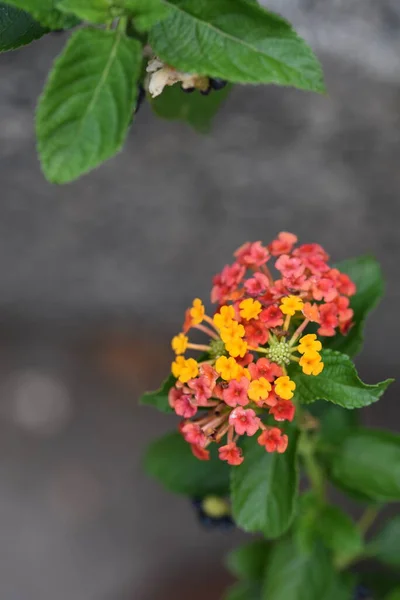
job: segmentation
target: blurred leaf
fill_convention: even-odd
[[[254,438],[245,439],[242,446],[245,458],[244,462],[239,466],[232,468],[231,477],[231,495],[233,516],[238,526],[249,532],[261,532],[268,538],[274,538],[279,536],[287,530],[294,516],[295,505],[298,494],[297,437],[297,433],[292,427],[289,436],[289,446],[284,454],[267,453],[264,447],[260,446]]]
[[[334,444],[338,443],[354,428],[358,425],[359,420],[357,411],[348,410],[339,406],[320,400],[306,407],[319,422],[319,429],[320,439],[322,444]]]
[[[241,546],[235,549],[228,554],[226,558],[226,565],[230,572],[239,579],[247,579],[253,581],[261,581],[263,577],[270,545],[266,540],[260,539],[256,539]]]
[[[193,72],[240,83],[272,83],[280,85],[291,85],[303,89],[322,92],[324,87],[320,64],[309,47],[293,30],[289,23],[280,17],[253,3],[243,0],[212,0],[164,0],[171,9],[169,16],[151,30],[149,42],[157,55],[164,61],[185,72]]]
[[[317,531],[325,545],[333,551],[335,557],[339,565],[343,560],[346,561],[356,556],[363,550],[363,540],[360,532],[357,526],[354,522],[339,506],[325,505],[319,513],[316,523]]]
[[[379,263],[372,256],[364,256],[343,261],[337,264],[337,268],[342,272],[347,274],[357,286],[357,292],[351,299],[350,304],[354,311],[354,325],[346,336],[338,334],[331,338],[324,338],[324,347],[340,351],[351,356],[358,354],[362,348],[363,340],[363,331],[367,315],[375,308],[383,294],[384,290],[384,286],[383,277]]]
[[[197,91],[190,93],[185,93],[178,83],[173,86],[166,87],[161,95],[151,100],[151,105],[155,113],[160,117],[170,120],[181,120],[186,122],[197,131],[201,133],[207,133],[211,128],[213,119],[222,104],[225,100],[232,86],[228,85],[221,90],[212,92],[207,96],[203,96]]]
[[[82,0],[57,0],[57,8],[66,13],[72,13],[83,20],[99,24],[107,23],[117,17],[127,16],[134,19],[134,24],[137,29],[141,31],[147,30],[167,16],[169,8],[163,4],[162,0],[87,0],[83,3]]]
[[[147,392],[142,395],[139,401],[140,404],[154,407],[162,412],[171,413],[175,411],[170,407],[168,399],[168,393],[171,388],[175,385],[176,379],[172,374],[167,378],[166,378],[159,389],[155,391],[151,392]]]
[[[214,443],[210,452],[212,458],[208,461],[202,461],[194,457],[188,444],[179,433],[170,433],[154,442],[149,446],[145,458],[145,470],[171,491],[195,497],[202,497],[209,494],[224,496],[229,495],[229,466],[224,462],[218,459],[218,452]]]
[[[0,52],[12,50],[28,44],[44,35],[48,30],[35,21],[29,13],[1,2],[0,5]]]
[[[389,594],[385,599],[386,600],[400,600],[400,587],[397,588],[391,592]]]
[[[64,14],[56,8],[57,0],[7,0],[7,4],[14,6],[28,12],[41,24],[46,27],[54,30],[63,29],[67,29],[76,25],[79,21],[71,15]]]
[[[55,62],[38,105],[36,123],[39,153],[42,167],[47,179],[55,184],[71,182],[117,153],[123,145],[136,101],[137,93],[137,82],[140,72],[142,59],[140,43],[123,35],[119,30],[108,31],[97,29],[81,29],[73,34],[60,57]]]
[[[240,582],[230,587],[224,596],[222,600],[261,600],[261,585],[254,582]]]
[[[370,543],[367,547],[367,554],[375,557],[382,562],[395,567],[400,565],[400,516],[396,516],[388,521],[374,539]]]
[[[345,437],[341,444],[337,446],[334,453],[329,457],[331,475],[335,483],[345,489],[364,495],[372,501],[379,502],[388,502],[400,500],[400,436],[384,431],[360,428]]]
[[[354,365],[348,356],[339,352],[330,350],[323,350],[322,355],[324,366],[322,373],[317,376],[312,376],[304,374],[299,364],[293,363],[289,369],[291,377],[296,382],[295,398],[299,402],[306,404],[314,402],[320,398],[348,409],[360,408],[370,405],[378,400],[393,380],[389,379],[374,385],[364,384],[358,376]]]

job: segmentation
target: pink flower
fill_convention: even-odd
[[[252,296],[258,296],[264,294],[268,290],[269,284],[269,280],[267,276],[262,273],[256,272],[253,277],[245,281],[244,286],[247,293]]]
[[[234,254],[240,264],[244,265],[246,267],[259,267],[267,262],[269,258],[269,253],[267,248],[262,245],[261,241],[257,241],[252,243],[248,242],[241,246]]]
[[[178,389],[174,387],[169,390],[168,396],[169,404],[175,411],[177,415],[186,418],[190,418],[194,416],[197,411],[197,407],[193,401],[191,396],[182,389]]]
[[[249,386],[250,382],[246,377],[242,377],[239,381],[237,380],[231,380],[226,388],[222,392],[222,397],[226,404],[232,407],[236,407],[238,405],[244,406],[249,403],[249,399],[247,393]]]
[[[244,458],[242,455],[242,452],[240,448],[238,448],[234,442],[232,442],[219,448],[219,457],[220,459],[228,462],[228,464],[235,466],[239,465],[243,462]]]
[[[294,417],[295,413],[295,407],[293,403],[289,400],[279,400],[272,408],[271,406],[270,412],[274,417],[276,421],[286,421],[284,420],[292,421]]]
[[[277,260],[275,264],[276,269],[277,269],[282,273],[283,277],[288,278],[292,277],[297,278],[301,276],[304,272],[305,266],[300,258],[292,257],[286,254],[282,254]]]
[[[257,362],[249,365],[249,370],[253,380],[263,377],[269,382],[273,382],[275,378],[279,377],[283,375],[283,371],[281,367],[276,363],[270,361],[264,357],[257,360]]]
[[[254,435],[259,428],[260,424],[260,419],[256,415],[255,411],[251,409],[245,409],[241,407],[236,407],[231,413],[229,417],[229,424],[234,426],[235,431],[238,435],[242,435],[246,434],[250,436]]]
[[[245,274],[245,267],[236,262],[231,265],[227,265],[222,269],[221,275],[222,283],[229,287],[236,287],[242,280]]]
[[[200,369],[199,370],[201,375],[204,377],[208,384],[211,390],[213,389],[219,376],[216,370],[209,364],[205,363],[200,365]]]
[[[294,245],[297,241],[297,237],[293,234],[286,232],[280,232],[277,239],[272,242],[268,247],[270,252],[274,256],[278,256],[281,254],[286,254],[290,253]]]
[[[245,332],[246,340],[251,347],[257,347],[264,344],[268,341],[269,335],[269,331],[264,323],[257,319],[251,319],[245,326]]]
[[[276,327],[283,325],[284,320],[283,315],[279,307],[275,305],[271,305],[265,309],[260,313],[259,318],[265,325],[268,329]]]
[[[343,294],[347,296],[351,296],[355,294],[356,292],[356,286],[352,280],[351,280],[347,274],[341,273],[339,275],[339,283],[338,290],[340,294]]]
[[[318,301],[325,300],[325,302],[331,302],[338,296],[338,292],[335,283],[331,278],[325,277],[320,278],[316,278],[312,284],[312,295],[314,299]]]
[[[264,446],[267,452],[273,452],[284,453],[287,448],[288,444],[288,437],[286,434],[282,434],[281,429],[274,427],[263,431],[258,438],[258,443],[262,446]]]
[[[326,262],[329,258],[329,256],[319,244],[305,244],[294,250],[293,255],[301,259],[304,264],[305,264],[306,268],[310,270],[312,274],[319,275],[327,271],[330,269]]]
[[[185,439],[189,444],[193,444],[202,447],[204,447],[207,442],[207,438],[201,429],[200,426],[195,423],[191,422],[184,422],[180,427],[180,431]]]
[[[336,304],[332,303],[328,303],[320,306],[319,309],[320,326],[318,330],[318,334],[325,336],[331,336],[335,335],[335,328],[338,326],[337,308]]]
[[[210,455],[209,451],[195,444],[191,444],[191,449],[193,454],[197,459],[202,460],[210,460]]]
[[[189,380],[187,384],[192,391],[198,405],[207,405],[207,401],[211,398],[212,394],[212,388],[211,390],[209,379],[205,376],[201,376],[196,378]]]

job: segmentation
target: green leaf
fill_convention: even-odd
[[[299,552],[296,543],[290,539],[284,539],[277,544],[272,551],[268,566],[265,575],[262,597],[263,600],[320,600],[326,597],[326,591],[331,588],[334,575],[332,563],[326,550],[317,543],[309,552]]]
[[[231,495],[233,516],[238,526],[249,532],[261,532],[268,538],[274,538],[279,536],[288,529],[294,516],[295,505],[298,493],[297,434],[292,428],[289,435],[289,446],[284,454],[268,453],[252,438],[247,438],[243,444],[245,460],[241,465],[232,469],[231,476]]]
[[[229,571],[239,579],[247,579],[253,581],[260,581],[263,577],[270,545],[266,540],[260,539],[256,539],[241,546],[230,552],[226,558],[226,565]]]
[[[229,93],[232,86],[228,86],[217,92],[212,92],[208,96],[204,96],[197,92],[189,94],[183,92],[178,84],[170,87],[166,87],[162,94],[151,100],[151,105],[155,113],[161,117],[170,120],[180,120],[185,121],[196,130],[201,133],[207,133],[211,128],[212,122],[217,112]]]
[[[170,11],[170,7],[162,0],[123,0],[124,7],[125,7],[130,15],[134,20],[134,27],[140,31],[147,31],[167,17]]]
[[[84,2],[81,0],[57,0],[57,8],[63,12],[67,13],[71,13],[78,17],[79,19],[93,23],[101,24],[106,23],[118,15],[113,13],[113,3],[108,0],[87,0]]]
[[[45,27],[56,30],[61,29],[67,29],[74,26],[79,22],[74,16],[64,14],[56,8],[57,0],[7,0],[7,4],[17,7],[28,12]]]
[[[313,416],[317,418],[319,422],[319,438],[321,445],[339,443],[353,428],[357,426],[359,421],[358,416],[359,412],[347,410],[339,406],[321,400],[315,402],[307,408]]]
[[[324,369],[320,375],[316,376],[305,375],[298,364],[292,364],[289,369],[292,379],[296,382],[295,399],[299,402],[306,404],[314,402],[320,398],[348,409],[361,408],[378,401],[393,379],[389,379],[374,385],[364,384],[359,378],[351,359],[346,355],[336,351],[325,350],[321,353],[324,364]]]
[[[351,299],[351,306],[354,311],[354,325],[346,336],[338,334],[331,338],[324,338],[324,347],[340,351],[352,356],[359,353],[363,344],[363,331],[367,315],[375,308],[383,294],[384,290],[384,286],[383,277],[379,263],[372,256],[363,256],[344,261],[336,265],[340,271],[347,274],[353,280],[357,287],[357,292]]]
[[[330,548],[333,552],[338,565],[342,564],[343,562],[351,559],[360,554],[363,548],[363,540],[360,531],[357,526],[347,514],[337,506],[329,505],[325,505],[319,512],[316,523],[316,529],[326,547]]]
[[[388,594],[400,585],[400,573],[395,573],[391,570],[383,569],[385,570],[379,569],[374,571],[369,568],[362,571],[362,584],[372,591],[373,597],[377,600],[385,599]]]
[[[138,41],[125,37],[119,30],[82,29],[73,34],[64,51],[56,61],[39,102],[36,121],[39,153],[43,170],[48,180],[54,183],[64,183],[72,181],[117,153],[123,145],[137,97],[137,85],[141,64],[141,46]]]
[[[12,50],[28,44],[44,35],[48,30],[44,28],[32,18],[30,14],[24,11],[0,2],[0,52]]]
[[[203,497],[209,494],[224,496],[229,495],[229,466],[218,458],[218,454],[215,443],[210,452],[212,458],[208,461],[202,461],[194,457],[188,444],[179,433],[171,433],[157,440],[150,445],[145,457],[145,470],[170,490],[179,494],[184,494],[195,497]]]
[[[341,573],[335,573],[332,580],[331,584],[324,595],[324,600],[353,600],[354,598],[355,579],[353,575],[348,573],[343,574]]]
[[[396,516],[388,521],[378,534],[370,543],[367,547],[367,554],[375,557],[382,562],[391,566],[400,566],[400,516]]]
[[[324,88],[321,67],[311,50],[284,19],[257,5],[244,0],[182,0],[163,0],[171,9],[169,16],[151,30],[149,42],[157,55],[164,61],[185,72],[193,72],[240,83],[270,83],[292,86],[308,90],[323,92]]]
[[[106,23],[117,17],[126,16],[134,19],[135,28],[141,31],[146,31],[167,16],[169,8],[163,4],[162,0],[87,0],[85,3],[80,0],[57,0],[57,6],[60,10],[68,13],[72,13],[83,20],[99,24]]]
[[[400,600],[400,587],[399,587],[394,590],[390,592],[388,596],[386,596],[385,600]]]
[[[176,381],[172,374],[166,379],[165,379],[161,386],[158,390],[151,392],[147,392],[142,395],[139,401],[140,404],[154,407],[162,412],[170,413],[174,412],[170,406],[168,400],[168,394],[169,390],[173,387]]]
[[[253,582],[246,582],[240,582],[229,588],[226,594],[224,595],[223,600],[261,600],[261,592],[260,585]]]
[[[381,502],[400,501],[400,436],[392,433],[376,430],[360,428],[354,431],[343,440],[341,444],[336,447],[330,458],[330,471],[334,482],[348,490],[364,495],[372,501]]]

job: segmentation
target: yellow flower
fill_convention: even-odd
[[[248,395],[250,399],[256,402],[263,400],[267,398],[272,388],[271,384],[266,378],[262,377],[251,381],[248,391]]]
[[[222,329],[224,327],[229,327],[235,316],[235,312],[233,306],[224,305],[220,308],[220,312],[215,314],[213,318],[213,322],[218,329]]]
[[[281,376],[275,380],[275,392],[283,399],[288,400],[293,397],[295,388],[296,388],[296,384],[287,376]]]
[[[321,360],[321,357],[319,353],[315,351],[311,351],[304,354],[300,359],[299,363],[303,371],[307,375],[317,375],[321,372],[323,368],[323,364]]]
[[[239,306],[240,308],[240,313],[241,317],[247,320],[257,319],[262,309],[261,303],[257,300],[253,300],[251,297],[242,301]]]
[[[302,354],[310,352],[317,352],[322,349],[322,345],[315,334],[307,334],[300,339],[300,343],[298,349],[298,351]]]
[[[178,335],[174,336],[171,342],[171,344],[172,348],[177,355],[184,354],[187,348],[188,342],[188,337],[183,334],[184,333],[179,333]]]
[[[243,325],[235,321],[232,321],[229,326],[226,326],[221,329],[220,334],[221,338],[225,344],[230,342],[235,339],[244,337],[245,333],[245,329],[244,329]]]
[[[236,338],[233,338],[227,342],[225,342],[225,347],[229,354],[233,357],[244,357],[247,351],[248,343],[239,337]]]
[[[193,300],[192,307],[190,310],[190,316],[192,321],[192,325],[196,325],[200,324],[203,320],[205,314],[205,310],[204,306],[202,302],[199,298],[197,298]]]
[[[241,374],[241,366],[231,357],[222,356],[217,359],[215,365],[215,369],[225,381],[229,381],[238,378]]]
[[[198,376],[199,370],[198,363],[193,358],[185,359],[181,356],[177,356],[176,360],[172,364],[172,373],[180,382],[185,383],[194,378]]]
[[[295,312],[300,310],[303,308],[304,304],[301,298],[297,296],[291,295],[286,297],[282,298],[282,301],[280,305],[280,309],[283,314],[293,316]]]

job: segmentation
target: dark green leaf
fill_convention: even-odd
[[[362,582],[365,587],[371,590],[374,600],[381,600],[387,596],[393,589],[400,585],[400,573],[397,574],[390,570],[385,569],[385,570],[374,571],[370,568],[362,571]]]
[[[291,429],[289,435],[289,446],[284,454],[268,453],[260,446],[255,438],[247,438],[243,444],[245,460],[240,466],[232,468],[231,477],[231,495],[233,516],[238,526],[249,532],[261,532],[268,538],[274,538],[279,536],[288,529],[293,518],[298,491],[297,442],[297,433]]]
[[[28,44],[44,35],[48,30],[44,28],[32,18],[30,14],[24,11],[1,2],[0,5],[0,52],[9,51]]]
[[[360,554],[363,548],[363,540],[360,532],[357,526],[348,515],[337,506],[325,505],[319,512],[316,522],[316,529],[326,547],[330,548],[333,552],[338,565]]]
[[[211,129],[212,121],[221,105],[225,100],[232,86],[228,86],[217,92],[212,92],[208,96],[204,96],[197,92],[189,94],[183,92],[178,84],[170,87],[165,88],[162,94],[151,100],[151,104],[154,111],[160,117],[170,120],[180,120],[185,121],[195,129],[201,133],[206,133]]]
[[[325,350],[321,353],[325,368],[319,376],[305,375],[298,364],[293,363],[290,368],[290,374],[296,384],[295,397],[297,401],[306,404],[314,402],[320,398],[348,409],[360,408],[370,405],[378,400],[393,380],[389,379],[374,385],[364,384],[359,378],[353,363],[347,355],[331,350]]]
[[[193,72],[240,83],[272,83],[291,86],[319,92],[324,91],[321,67],[311,50],[285,20],[257,5],[244,0],[183,0],[163,0],[171,9],[169,16],[150,31],[150,45],[161,59],[182,71]]]
[[[388,596],[386,596],[385,600],[400,600],[400,587],[397,588],[389,593]]]
[[[48,180],[54,183],[64,183],[72,181],[117,153],[123,145],[134,108],[137,95],[137,83],[141,66],[141,44],[136,40],[127,38],[119,30],[82,29],[73,34],[64,51],[55,63],[40,100],[37,112],[37,126],[38,148],[43,170]]]
[[[336,449],[330,458],[330,469],[334,482],[348,490],[362,494],[376,502],[387,502],[400,500],[400,436],[388,432],[361,428],[349,434]]]
[[[383,277],[379,263],[372,256],[363,256],[356,258],[347,260],[338,264],[337,268],[348,275],[353,280],[357,287],[357,292],[351,299],[351,306],[354,311],[354,325],[346,336],[338,334],[331,338],[324,339],[324,347],[340,351],[349,355],[353,356],[360,352],[363,342],[363,330],[368,313],[373,310],[378,303],[384,291]]]
[[[400,516],[396,516],[388,521],[376,537],[370,543],[367,548],[367,553],[372,556],[376,556],[380,561],[395,567],[400,565]]]
[[[326,592],[331,588],[334,575],[332,563],[326,550],[318,544],[314,545],[313,549],[308,552],[299,552],[296,544],[291,539],[286,539],[279,542],[272,550],[265,575],[262,597],[263,600],[320,600],[326,597]]]
[[[324,595],[323,600],[354,600],[355,579],[352,575],[348,573],[344,574],[340,573],[335,573],[332,580],[331,584]]]
[[[349,433],[353,428],[357,426],[359,421],[358,416],[358,412],[347,410],[339,406],[321,400],[314,403],[307,407],[311,414],[317,418],[319,422],[319,431],[321,444],[335,444],[341,441],[345,435]]]
[[[256,539],[237,548],[230,552],[226,558],[226,565],[230,572],[239,579],[247,579],[253,581],[261,581],[263,577],[270,545],[266,540],[260,539]]]
[[[211,459],[207,461],[202,461],[194,457],[188,444],[179,433],[171,433],[159,439],[151,444],[145,456],[145,467],[148,473],[158,480],[167,488],[175,493],[184,494],[195,497],[202,497],[209,494],[225,496],[229,494],[229,466],[219,459],[215,443],[211,450]]]
[[[57,0],[8,0],[6,3],[29,12],[34,18],[44,26],[50,29],[58,30],[59,29],[67,29],[76,25],[79,21],[74,16],[64,14],[56,8]]]
[[[229,588],[226,594],[224,595],[223,600],[261,600],[261,589],[260,584],[244,581],[246,582],[240,582]]]
[[[153,392],[147,392],[141,396],[139,402],[143,405],[151,406],[163,412],[169,413],[174,411],[169,405],[168,398],[168,393],[170,389],[175,385],[176,379],[172,376],[174,375],[170,375],[163,383],[161,387],[157,390]]]

